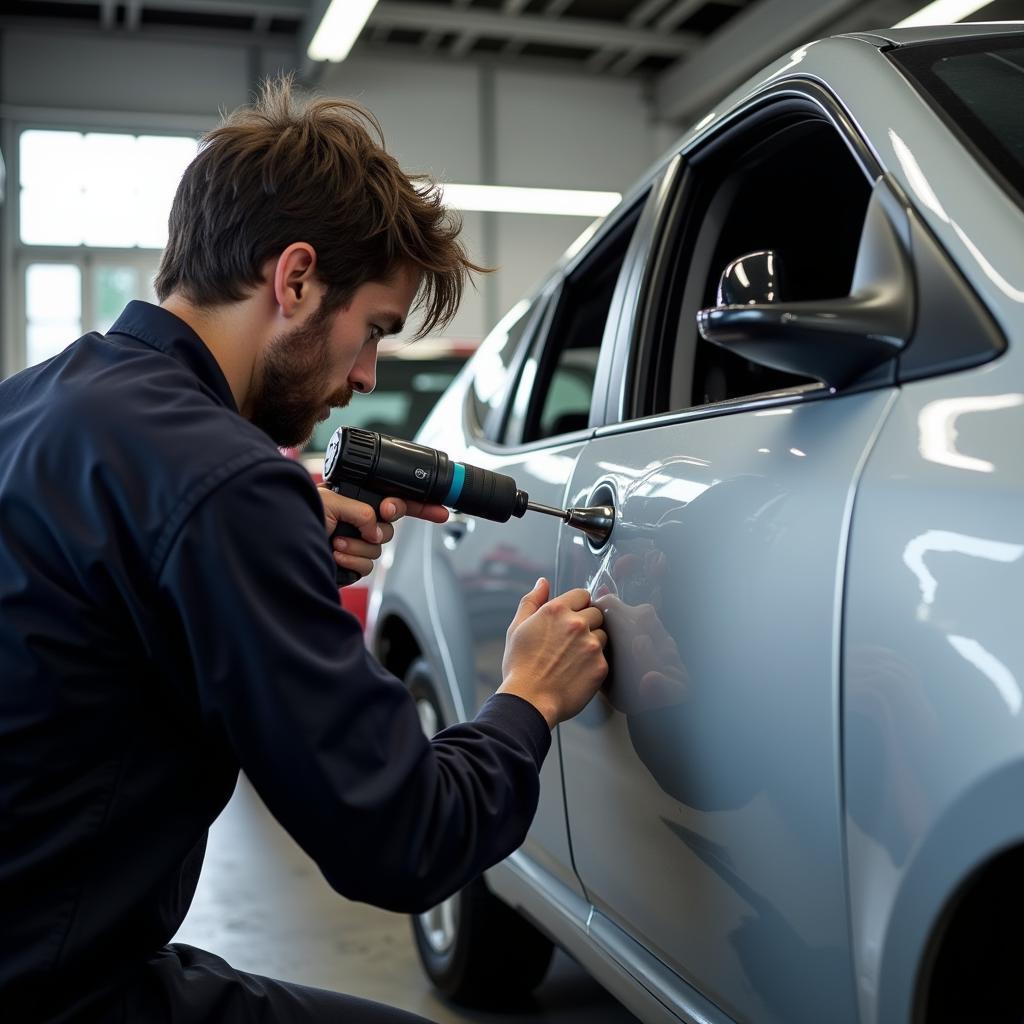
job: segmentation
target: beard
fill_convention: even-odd
[[[268,434],[278,446],[302,446],[309,440],[325,406],[345,407],[352,398],[352,388],[346,384],[333,393],[328,393],[330,360],[329,336],[333,315],[320,309],[304,324],[278,335],[271,340],[261,365],[251,398],[250,420]]]

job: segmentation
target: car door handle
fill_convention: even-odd
[[[459,542],[472,527],[472,520],[467,516],[461,513],[451,512],[448,520],[444,523],[442,528],[447,536],[445,540],[446,545],[452,547]]]

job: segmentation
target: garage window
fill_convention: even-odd
[[[173,196],[183,171],[198,150],[196,137],[70,131],[28,128],[18,136],[17,163],[18,184],[16,266],[20,288],[17,296],[22,330],[22,363],[29,365],[52,356],[85,331],[107,331],[129,299],[154,299],[152,284],[167,237],[167,220]]]

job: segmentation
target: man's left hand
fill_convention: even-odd
[[[327,533],[331,537],[340,521],[354,526],[361,532],[359,537],[337,537],[332,540],[333,555],[337,566],[357,572],[363,578],[372,570],[374,561],[380,557],[383,545],[394,537],[394,522],[407,515],[435,523],[444,523],[450,515],[446,507],[389,497],[381,501],[380,512],[381,521],[377,521],[370,505],[338,494],[326,487],[319,487]]]

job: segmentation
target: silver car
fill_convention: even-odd
[[[607,613],[611,673],[604,691],[558,732],[543,769],[539,812],[524,846],[480,881],[413,923],[421,958],[434,981],[454,999],[506,1001],[541,978],[554,940],[645,1021],[800,1023],[1020,1021],[1024,1015],[1021,928],[1024,832],[1024,36],[1020,25],[979,25],[860,34],[812,43],[778,62],[697,124],[591,237],[495,328],[422,428],[419,441],[511,477],[545,505],[612,504],[616,525],[603,545],[538,514],[502,525],[457,515],[441,527],[405,520],[371,597],[368,644],[414,691],[427,732],[472,715],[500,680],[504,633],[520,597],[543,573],[558,591],[586,586]]]

